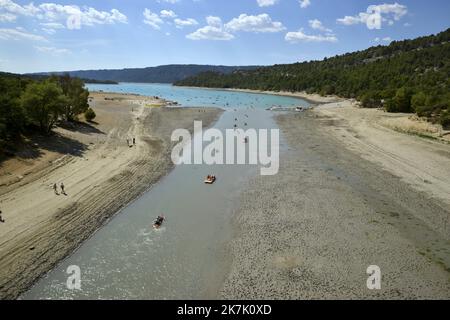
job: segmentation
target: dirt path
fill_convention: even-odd
[[[172,168],[170,157],[170,132],[176,128],[185,128],[192,129],[194,119],[203,120],[204,124],[209,125],[215,120],[220,112],[216,109],[201,110],[194,108],[150,108],[139,99],[127,97],[114,101],[100,102],[110,107],[125,108],[128,119],[123,121],[123,112],[113,115],[115,123],[120,121],[121,125],[110,127],[99,145],[90,145],[89,150],[79,156],[65,156],[45,169],[45,173],[36,172],[37,178],[28,177],[29,182],[10,187],[11,190],[0,196],[0,202],[7,223],[0,225],[0,298],[15,298],[26,289],[40,276],[49,270],[108,220],[111,216],[154,184]],[[65,183],[67,195],[55,195],[52,189],[52,184]],[[127,137],[131,140],[136,137],[136,146],[128,147],[126,141]]]

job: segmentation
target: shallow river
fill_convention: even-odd
[[[234,207],[245,184],[252,176],[259,173],[259,166],[241,165],[183,165],[178,167],[147,192],[120,212],[72,254],[33,286],[22,298],[27,299],[194,299],[215,298],[226,273],[229,260],[226,250],[226,244],[232,237],[231,219]],[[271,112],[264,109],[274,105],[289,106],[309,106],[306,101],[289,97],[210,90],[179,88],[168,85],[123,83],[119,85],[90,85],[88,89],[125,93],[137,93],[150,96],[157,96],[178,102],[184,106],[205,106],[222,107],[225,111],[214,127],[223,130],[232,128],[237,117],[239,128],[276,128]],[[67,267],[77,265],[81,272],[81,290],[68,290],[66,283],[68,276]],[[165,214],[167,220],[161,230],[154,230],[151,223],[158,214]],[[213,186],[205,185],[202,178],[212,172],[219,178]],[[281,138],[281,149],[285,146]]]

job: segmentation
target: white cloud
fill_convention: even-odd
[[[278,0],[257,0],[258,6],[261,7],[265,7],[272,6],[278,3],[280,1]]]
[[[36,50],[40,52],[53,55],[54,56],[59,56],[69,54],[71,53],[71,51],[67,49],[60,49],[53,47],[49,47],[35,46]]]
[[[56,33],[56,30],[61,29],[65,29],[65,27],[63,24],[55,22],[49,22],[47,23],[40,23],[41,27],[42,25],[42,30],[46,33],[50,35],[52,35]]]
[[[392,38],[390,37],[385,37],[381,39],[378,37],[373,40],[376,42],[381,42],[379,41],[388,42],[392,42]]]
[[[262,14],[255,16],[244,14],[242,14],[238,17],[233,19],[224,25],[220,17],[210,16],[206,18],[207,26],[199,29],[193,33],[187,35],[187,39],[198,40],[231,40],[236,37],[232,33],[240,31],[247,32],[262,33],[279,32],[285,30],[285,28],[282,23],[273,21],[268,14]]]
[[[317,30],[325,32],[332,32],[332,30],[327,28],[323,26],[322,22],[317,19],[313,19],[315,20],[309,20],[309,24],[311,28]]]
[[[188,39],[195,40],[219,40],[226,41],[234,39],[233,35],[225,31],[221,28],[217,28],[212,26],[206,26],[204,27],[199,29],[193,33],[189,34],[186,36]]]
[[[48,23],[40,23],[40,25],[46,28],[55,29],[63,29],[65,28],[63,24],[54,22],[50,22]]]
[[[11,0],[0,0],[0,9],[2,9],[8,12],[19,15],[31,16],[37,13],[40,10],[36,7],[35,7],[33,3],[31,3],[28,5],[22,6],[18,4],[17,4]]]
[[[241,31],[259,33],[264,33],[279,32],[285,30],[285,28],[281,22],[272,21],[271,17],[267,14],[262,14],[255,16],[245,14],[241,14],[238,18],[233,19],[225,25],[226,29],[234,32]]]
[[[17,18],[17,16],[13,14],[9,13],[4,13],[0,14],[0,22],[14,22]]]
[[[407,7],[406,6],[397,3],[393,4],[390,4],[372,5],[368,7],[367,12],[369,13],[378,12],[382,14],[392,14],[395,20],[397,21],[401,19],[402,17],[408,13]]]
[[[311,4],[310,0],[299,0],[300,6],[302,8],[306,8],[311,5]]]
[[[194,19],[190,18],[183,20],[178,18],[174,20],[174,22],[177,27],[178,28],[182,28],[188,26],[192,26],[200,24]]]
[[[366,12],[362,12],[355,16],[346,16],[343,18],[337,19],[337,23],[345,25],[352,25],[361,23],[366,24],[368,29],[381,29],[384,22],[386,22],[390,25],[393,25],[395,21],[399,20],[408,13],[408,9],[405,5],[401,5],[397,3],[389,4],[371,5],[367,8]]]
[[[67,21],[70,19],[78,20],[80,28],[83,25],[92,26],[96,24],[104,24],[127,23],[127,17],[118,10],[116,8],[109,11],[98,11],[97,9],[90,7],[85,7],[81,8],[75,5],[64,5],[53,3],[43,3],[37,6],[32,3],[22,6],[10,0],[0,0],[0,9],[9,13],[17,15],[30,16],[40,20],[44,20],[49,22],[60,21]]]
[[[48,41],[42,36],[33,34],[28,32],[21,28],[22,29],[16,29],[0,28],[0,39],[7,40],[21,40],[42,41]]]
[[[208,16],[206,19],[208,25],[213,26],[219,28],[221,28],[223,24],[221,18],[219,17],[212,16]]]
[[[345,25],[350,25],[357,24],[362,22],[359,16],[344,16],[346,17],[337,19],[337,23],[339,23]]]
[[[146,24],[150,25],[152,27],[157,30],[161,29],[160,25],[164,23],[164,21],[156,14],[150,11],[149,9],[145,8],[144,13],[143,11],[144,18],[143,22]]]
[[[42,28],[42,32],[43,31],[48,34],[51,35],[55,34],[56,32],[56,30],[55,29],[47,28]]]
[[[224,30],[222,20],[218,17],[211,16],[206,18],[208,25],[199,29],[192,33],[187,35],[186,38],[193,40],[209,40],[224,41],[228,41],[234,39],[234,35]]]
[[[170,10],[162,10],[160,13],[161,18],[176,18],[177,16],[174,11]]]
[[[170,10],[162,10],[159,15],[146,8],[143,13],[144,17],[144,23],[149,25],[156,30],[160,30],[162,25],[166,23],[170,25],[173,23],[171,21],[166,21],[162,19],[172,19],[176,27],[180,29],[184,27],[197,25],[199,24],[196,20],[191,18],[183,19],[177,18],[178,16],[174,11]]]
[[[303,42],[337,42],[338,40],[335,35],[330,34],[322,35],[308,35],[304,33],[302,29],[296,32],[288,32],[285,37],[285,40],[292,43]]]

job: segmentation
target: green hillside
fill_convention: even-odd
[[[208,72],[176,82],[175,85],[223,88],[234,88],[279,91],[303,91],[325,95],[335,94],[342,97],[359,99],[365,107],[382,107],[391,112],[415,112],[434,121],[439,121],[446,126],[450,125],[450,42],[450,28],[438,34],[419,38],[413,40],[395,41],[389,45],[372,47],[366,50],[346,54],[322,60],[266,67],[245,71],[239,70],[229,74],[214,72]]]

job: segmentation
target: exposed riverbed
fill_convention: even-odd
[[[259,166],[249,165],[211,165],[180,165],[150,190],[123,210],[104,227],[97,232],[69,257],[44,277],[22,297],[27,299],[178,299],[213,298],[217,297],[230,262],[226,244],[231,240],[233,232],[231,221],[234,206],[249,179],[259,174]],[[298,99],[257,94],[178,88],[162,85],[137,85],[125,84],[117,87],[99,86],[90,89],[146,94],[150,96],[158,95],[166,99],[176,100],[186,106],[210,106],[221,107],[226,110],[214,127],[223,130],[233,128],[235,124],[240,128],[270,129],[277,127],[271,112],[264,110],[274,105],[287,106],[308,106],[307,102]],[[81,268],[81,290],[68,290],[66,284],[68,275],[65,270],[73,264]],[[158,214],[163,214],[168,218],[162,229],[154,231],[152,222]],[[203,180],[207,174],[214,174],[219,178],[214,185],[204,185]],[[282,139],[281,150],[285,147]]]

